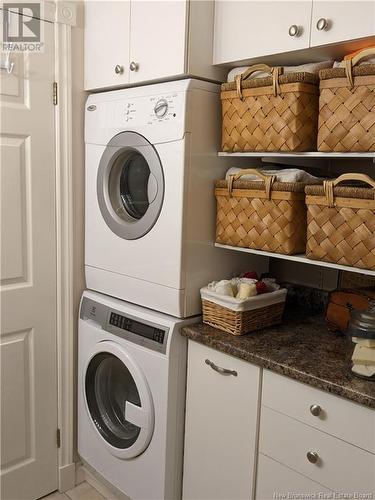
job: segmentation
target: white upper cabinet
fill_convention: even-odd
[[[313,0],[311,32],[311,46],[316,46],[373,36],[375,33],[375,2],[371,0],[331,1],[325,0]]]
[[[273,0],[254,1],[250,0],[235,1],[229,0],[215,0],[214,64],[222,64],[239,63],[266,56],[281,54],[308,48],[328,45],[371,37],[375,36],[375,0],[299,0],[295,1]],[[359,48],[360,44],[354,46],[352,42],[346,46],[344,52]],[[331,57],[326,50],[327,55],[322,57]],[[317,57],[316,53],[313,59]]]
[[[309,44],[312,0],[292,1],[256,1],[250,0],[244,1],[216,0],[215,9],[214,64],[227,63],[284,52],[307,48]]]
[[[130,1],[85,1],[85,23],[84,42],[85,46],[84,57],[84,76],[85,90],[103,88],[115,85],[123,85],[129,82],[129,35],[130,13]]]
[[[155,1],[132,0],[131,5],[130,40],[130,83],[156,79],[184,73],[185,67],[186,32],[185,28],[187,21],[187,3],[181,0],[161,1]]]
[[[214,0],[139,0],[97,1],[85,0],[85,90],[91,90],[122,86],[187,75],[221,81],[224,75],[223,70],[212,65],[214,12]]]

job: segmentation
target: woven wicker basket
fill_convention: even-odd
[[[375,270],[375,181],[366,175],[360,174],[344,174],[334,181],[326,181],[323,186],[306,186],[306,202],[308,209],[307,243],[306,252],[308,258],[326,261],[334,263],[368,269]],[[365,187],[335,187],[341,182],[347,180],[358,180],[370,185],[372,189]]]
[[[266,176],[254,169],[246,169],[231,177],[229,181],[222,180],[215,183],[215,193],[217,204],[216,242],[227,245],[242,247],[290,255],[304,252],[306,244],[306,210],[304,190],[305,183],[286,183],[274,182],[274,177]],[[262,178],[263,182],[240,180],[241,176],[249,173],[254,174]]]
[[[218,329],[225,331],[234,335],[242,335],[281,323],[284,310],[285,302],[269,305],[258,309],[247,311],[235,311],[204,299],[202,300],[203,322]]]
[[[335,152],[354,151],[362,152],[375,151],[375,64],[354,67],[364,55],[368,55],[370,51],[363,51],[351,60],[345,61],[345,68],[337,68],[321,70],[319,74],[321,79],[320,86],[318,133],[318,150],[326,152],[331,151]]]
[[[316,141],[319,99],[318,80],[316,75],[301,72],[292,74],[282,75],[282,68],[272,68],[263,64],[258,64],[251,67],[244,73],[236,77],[236,82],[223,83],[221,92],[222,110],[222,151],[303,151],[316,150]],[[271,77],[246,80],[250,75],[259,70],[269,73]]]

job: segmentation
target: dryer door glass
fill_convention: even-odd
[[[162,166],[157,152],[153,145],[142,136],[133,132],[122,132],[111,139],[104,151],[100,161],[97,178],[97,190],[98,202],[101,213],[107,225],[116,235],[128,240],[141,238],[149,232],[156,223],[161,212],[164,196],[164,176]]]
[[[116,448],[123,449],[128,448],[134,444],[140,434],[140,427],[127,420],[126,409],[129,404],[133,407],[141,407],[140,397],[134,380],[129,371],[122,361],[112,354],[108,353],[101,353],[94,356],[88,365],[85,382],[86,398],[91,417],[98,431],[107,442]]]
[[[128,156],[123,165],[120,177],[120,183],[119,188],[121,200],[124,208],[129,215],[135,219],[139,220],[144,216],[149,206],[148,185],[149,185],[150,171],[149,167],[144,157],[137,152],[135,152]]]

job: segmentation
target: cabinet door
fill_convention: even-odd
[[[183,497],[187,500],[199,499],[232,500],[252,499],[254,465],[256,442],[260,369],[248,363],[193,342],[189,341],[186,416]],[[218,367],[236,371],[237,375],[220,373],[214,369]],[[215,365],[213,369],[206,360]]]
[[[130,6],[130,0],[123,0],[119,1],[85,1],[85,32],[84,36],[85,48],[85,89],[88,90],[128,84],[129,80],[129,40]]]
[[[311,46],[316,46],[334,43],[342,41],[372,36],[375,34],[375,0],[349,0],[345,1],[313,0],[313,6],[311,32]]]
[[[309,44],[311,13],[312,0],[288,1],[252,1],[216,0],[215,9],[214,60],[214,64],[227,63],[295,50],[308,48]],[[298,32],[292,37],[288,30],[294,25],[298,28]]]
[[[131,0],[131,7],[130,63],[133,69],[130,73],[130,82],[133,83],[178,75],[185,72],[185,59],[187,27],[187,5],[186,0],[166,0],[162,1],[156,0],[147,1],[141,0]]]

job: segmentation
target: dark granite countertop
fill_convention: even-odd
[[[249,362],[320,389],[375,409],[375,382],[359,379],[351,374],[348,367],[348,352],[350,345],[345,337],[329,331],[322,316],[296,310],[288,312],[284,320],[283,324],[260,331],[241,336],[235,336],[201,323],[183,327],[182,334],[190,339]]]

